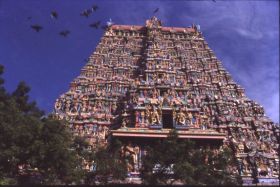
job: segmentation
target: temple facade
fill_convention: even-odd
[[[200,32],[199,27],[194,25],[187,28],[163,27],[161,21],[154,17],[146,21],[145,26],[125,25],[112,25],[108,27],[95,50],[89,58],[87,63],[82,69],[80,75],[71,82],[69,91],[61,95],[55,102],[54,114],[59,118],[67,120],[74,135],[86,137],[90,144],[89,149],[94,149],[97,145],[105,147],[108,142],[108,137],[112,136],[128,142],[123,151],[133,157],[129,170],[131,174],[137,174],[141,165],[141,158],[145,152],[142,147],[152,139],[165,138],[171,129],[176,129],[180,138],[194,139],[199,144],[210,144],[213,149],[219,149],[225,146],[232,148],[238,163],[232,170],[242,176],[244,184],[258,183],[263,184],[277,184],[279,180],[279,155],[277,151],[279,147],[279,126],[271,121],[265,114],[263,107],[246,96],[242,87],[234,82],[228,72],[222,67],[222,63],[217,59]]]

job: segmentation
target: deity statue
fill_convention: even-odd
[[[182,110],[183,109],[180,109],[176,116],[176,124],[181,125],[186,125],[186,116]]]
[[[145,112],[143,111],[141,111],[139,117],[139,123],[142,124],[140,123],[145,123],[145,119],[144,121],[145,117]]]
[[[111,107],[112,111],[113,114],[116,110],[117,108],[117,107],[116,103],[113,103]]]
[[[167,106],[170,105],[170,100],[169,102],[168,94],[166,93],[164,93],[163,99],[162,104],[163,102],[163,106]]]
[[[250,174],[251,171],[250,170],[249,165],[246,159],[243,159],[242,163],[243,165],[243,169],[244,175],[246,175]]]
[[[150,110],[150,106],[146,106],[145,111],[145,115],[146,119],[145,117],[145,121],[148,125],[149,121],[151,114]]]
[[[201,122],[200,126],[202,130],[203,130],[207,129],[207,116],[202,116]]]
[[[154,82],[157,82],[157,75],[155,74],[153,74],[152,79]]]
[[[267,147],[264,142],[261,142],[259,147],[261,148],[258,148],[262,151],[266,151]]]
[[[243,143],[239,143],[238,146],[238,153],[244,153],[244,144]]]
[[[67,100],[66,103],[65,110],[67,114],[70,110],[71,105],[71,101],[69,100]]]
[[[152,98],[154,98],[154,99],[158,97],[159,95],[157,90],[155,89],[153,89],[152,94]]]
[[[257,161],[258,168],[257,169],[259,177],[260,176],[266,176],[268,173],[268,169],[263,160],[262,158],[260,161]]]
[[[141,116],[140,118],[140,113],[141,112],[137,111],[135,112],[136,122],[137,125],[142,122],[140,120]]]
[[[127,158],[132,157],[132,162],[130,161],[127,162],[128,166],[127,165],[129,172],[133,172],[133,171],[135,172],[137,167],[138,161],[138,156],[140,152],[140,150],[139,146],[132,146],[132,145],[130,142],[129,144],[123,147],[123,152],[125,157]]]
[[[57,99],[56,98],[55,107],[55,111],[57,111],[61,109],[61,102]]]
[[[190,112],[188,112],[187,117],[187,121],[191,124],[189,125],[193,125],[192,121],[193,117],[192,113]]]
[[[127,128],[126,124],[127,125],[126,119],[123,119],[122,124],[121,128],[122,127],[123,128]]]
[[[151,113],[150,120],[151,124],[160,124],[160,117],[158,112],[155,107],[153,107],[153,111]]]
[[[99,97],[101,96],[101,91],[98,89],[96,92],[96,96]]]
[[[195,127],[199,127],[198,126],[201,121],[200,118],[201,120],[199,113],[195,113],[193,117],[193,124]]]

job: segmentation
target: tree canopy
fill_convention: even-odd
[[[87,174],[86,181],[87,184],[107,184],[108,182],[113,183],[118,183],[121,179],[121,181],[125,180],[125,179],[127,175],[127,168],[125,160],[126,159],[122,156],[121,151],[122,144],[119,140],[113,139],[107,147],[98,147],[95,152],[91,158],[94,166],[93,170]]]
[[[226,167],[229,165],[234,164],[234,160],[231,155],[232,155],[230,149],[217,150],[204,147],[198,148],[193,141],[187,140],[182,140],[178,138],[176,131],[172,131],[168,138],[157,141],[153,146],[147,146],[146,154],[143,159],[143,164],[141,172],[141,176],[145,184],[175,184],[173,183],[204,185],[229,185],[240,184],[240,181],[237,176],[232,176]]]
[[[79,166],[80,159],[75,149],[71,149],[73,142],[73,137],[66,126],[66,122],[58,121],[50,117],[45,117],[44,112],[37,107],[35,102],[30,102],[28,92],[29,94],[30,89],[24,82],[20,82],[14,92],[9,93],[5,90],[2,75],[4,69],[2,65],[0,65],[0,153],[0,182],[6,184],[5,180],[9,184],[18,184],[30,182],[30,180],[36,181],[40,183],[50,184],[63,183],[78,182],[82,173],[82,170]]]
[[[4,86],[4,80],[2,76],[4,68],[0,63],[0,159],[0,184],[28,184],[32,183],[51,184],[82,184],[84,183],[93,184],[97,181],[100,183],[107,183],[109,178],[113,180],[122,179],[126,178],[126,167],[120,155],[120,142],[112,141],[112,144],[106,148],[97,148],[93,151],[88,149],[89,145],[85,138],[75,136],[71,133],[66,121],[61,121],[57,120],[51,115],[45,116],[43,111],[38,108],[35,102],[29,102],[29,95],[30,88],[24,82],[20,82],[17,87],[12,93],[8,93]],[[89,163],[96,168],[89,171],[84,166]]]

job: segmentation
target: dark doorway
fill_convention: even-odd
[[[167,89],[161,89],[160,92],[160,96],[162,96],[163,97],[166,92],[167,94]]]
[[[169,129],[173,129],[173,119],[172,114],[167,114],[169,113],[165,114],[162,114],[162,118],[163,128]]]

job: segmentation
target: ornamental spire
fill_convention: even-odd
[[[160,28],[162,25],[161,19],[160,21],[157,17],[153,16],[151,19],[146,20],[146,27],[149,28]]]

